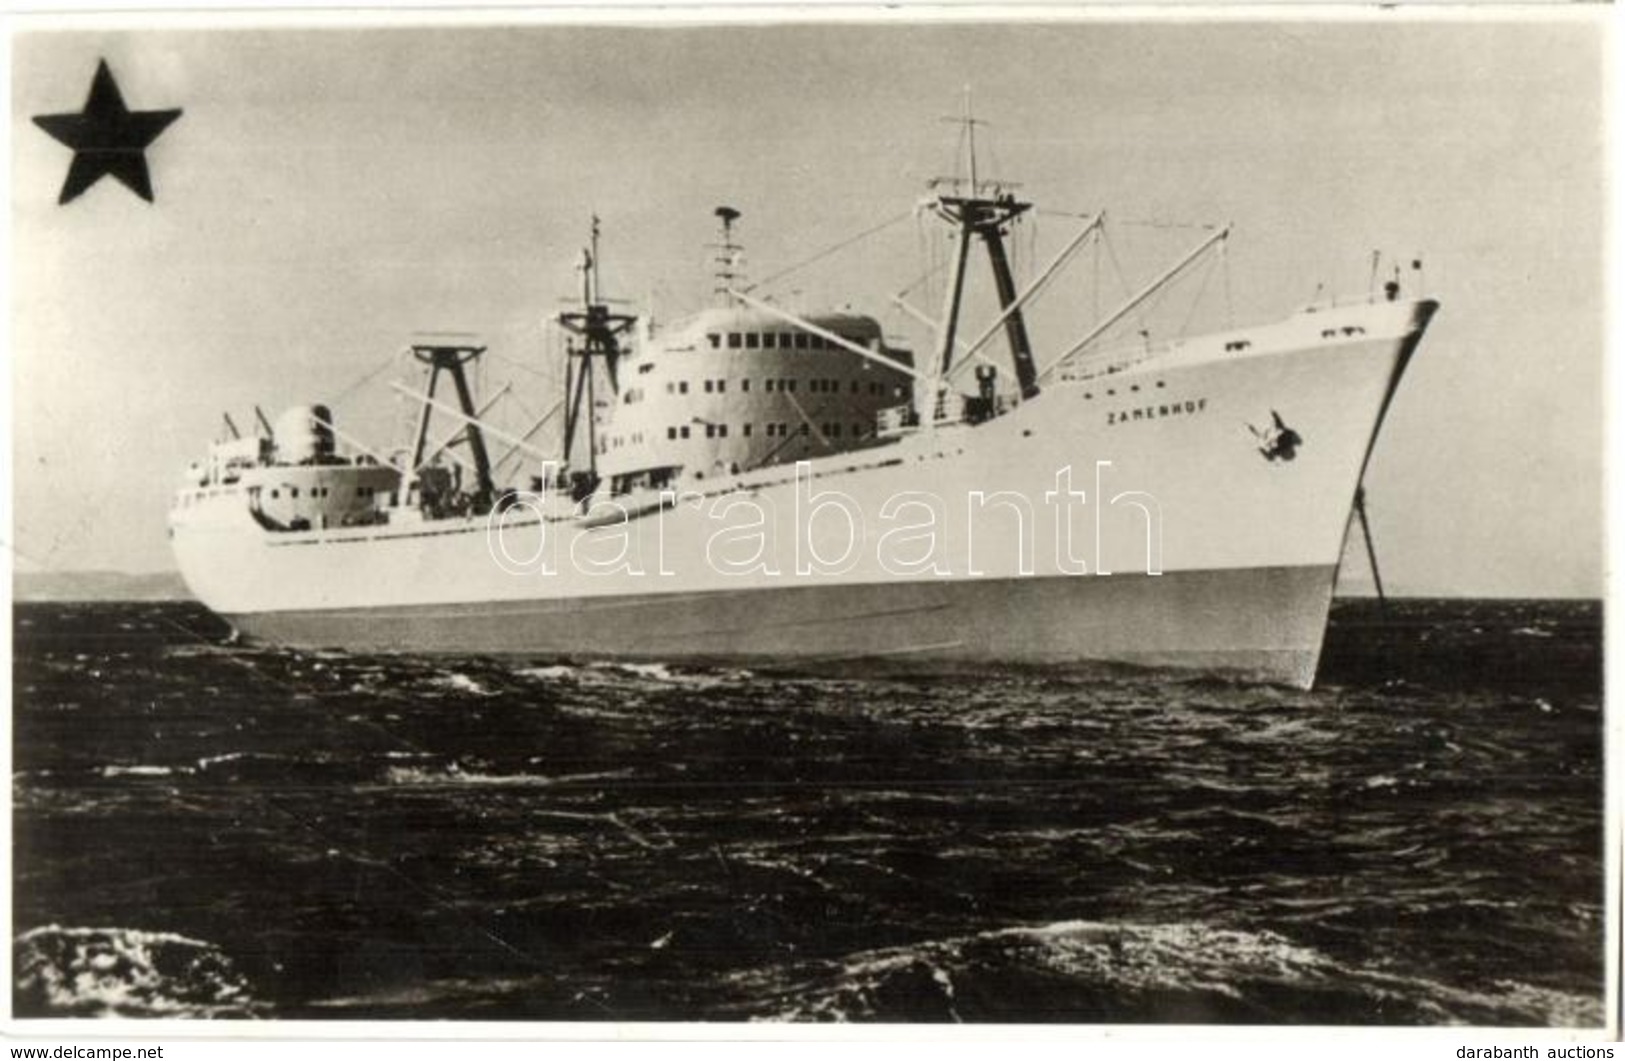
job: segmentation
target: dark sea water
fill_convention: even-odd
[[[236,646],[201,608],[172,604],[20,605],[15,612],[14,945],[16,1015],[122,1015],[380,1019],[1000,1021],[1600,1025],[1604,975],[1601,610],[1598,604],[1416,601],[1338,605],[1317,690],[1310,693],[1119,670],[906,675],[761,671],[297,653]]]

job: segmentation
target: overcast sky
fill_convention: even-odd
[[[703,305],[715,205],[738,207],[750,272],[760,277],[909,209],[930,178],[953,166],[956,130],[944,121],[972,85],[986,162],[1041,205],[1133,222],[1236,222],[1227,275],[1201,286],[1200,321],[1265,320],[1306,304],[1319,284],[1353,296],[1366,291],[1372,249],[1424,260],[1427,291],[1444,303],[1380,438],[1367,483],[1385,576],[1399,590],[1464,594],[1600,595],[1602,582],[1605,165],[1603,12],[1561,10],[1515,20],[1372,17],[1334,21],[570,28],[558,26],[22,33],[12,50],[12,327],[16,546],[21,568],[157,570],[169,566],[163,519],[178,473],[217,433],[222,409],[247,427],[253,409],[340,398],[338,420],[390,448],[392,402],[350,387],[420,330],[472,331],[508,359],[487,366],[487,382],[511,379],[536,411],[549,347],[541,323],[573,289],[571,266],[592,212],[604,218],[607,286],[668,318]],[[31,124],[31,115],[79,110],[99,58],[107,58],[131,109],[186,109],[147,153],[158,202],[149,206],[109,179],[65,207],[55,203],[71,153]],[[928,236],[907,219],[846,255],[780,286],[780,297],[857,307],[903,331],[885,299],[917,275]],[[1125,225],[1112,238],[1132,284],[1200,238],[1198,230]],[[1075,222],[1049,214],[1016,241],[1025,266],[1043,262]],[[1081,330],[1064,309],[1035,330],[1055,342]],[[1094,274],[1084,266],[1070,286],[1073,309],[1096,298]],[[1099,297],[1122,290],[1108,273]]]

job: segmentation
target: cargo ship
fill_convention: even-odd
[[[1189,336],[1107,343],[1141,306],[1230,239],[1230,227],[1213,227],[1189,253],[1056,350],[1036,349],[1027,315],[1060,273],[1107,229],[1104,214],[1085,216],[1056,257],[1018,280],[1009,244],[1033,205],[976,172],[973,141],[969,175],[935,180],[919,207],[947,233],[938,313],[892,298],[923,326],[922,344],[889,339],[877,317],[852,310],[799,312],[743,282],[734,208],[721,206],[715,304],[657,327],[599,293],[599,219],[582,257],[580,302],[550,322],[567,339],[558,444],[494,424],[468,370],[487,350],[476,343],[435,337],[412,344],[417,384],[395,382],[417,410],[409,442],[391,455],[346,432],[327,406],[299,405],[243,436],[234,427],[185,472],[168,517],[177,564],[192,593],[245,637],[279,645],[360,651],[844,665],[865,660],[921,664],[1112,664],[1192,668],[1306,688],[1313,683],[1337,575],[1362,505],[1362,481],[1386,412],[1438,303],[1402,290],[1401,274],[1351,300],[1323,300],[1271,322]],[[998,309],[973,324],[966,295],[973,259],[985,259]]]

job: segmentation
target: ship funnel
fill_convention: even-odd
[[[325,405],[309,405],[290,408],[277,418],[273,431],[278,459],[284,463],[295,464],[315,463],[332,457],[335,450],[331,412]]]

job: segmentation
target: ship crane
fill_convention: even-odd
[[[563,460],[572,497],[579,501],[595,492],[599,479],[597,472],[596,385],[595,361],[602,361],[612,394],[618,394],[618,363],[623,353],[621,338],[636,322],[636,315],[614,312],[599,291],[599,251],[600,221],[596,215],[592,219],[590,246],[583,251],[581,308],[559,314],[557,321],[572,337],[566,352],[566,401],[563,449]],[[571,470],[573,452],[585,405],[587,462],[586,471]]]

